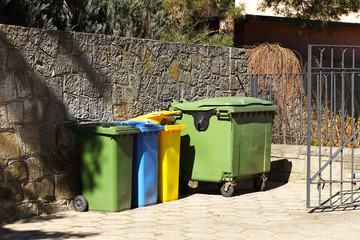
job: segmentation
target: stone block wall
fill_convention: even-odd
[[[168,109],[172,99],[181,99],[193,100],[209,97],[242,95],[242,87],[236,75],[246,71],[249,50],[244,49],[184,44],[79,33],[41,30],[5,25],[0,25],[0,222],[33,215],[71,209],[71,200],[79,190],[78,169],[74,136],[67,128],[67,124],[77,121],[105,121],[122,120],[152,111]]]
[[[289,181],[296,181],[300,180],[305,181],[307,172],[307,145],[295,145],[273,144],[271,146],[271,157],[272,163],[277,162],[283,163],[281,166],[275,166],[276,176],[278,178],[285,175],[290,176]],[[352,166],[354,173],[360,173],[360,165],[359,161],[356,161],[356,156],[360,156],[360,149],[357,148],[352,151],[350,147],[343,150],[343,163],[341,163],[341,158],[340,154],[333,160],[332,167],[332,176],[333,180],[341,180],[341,171],[343,171],[343,177],[346,181],[348,176],[351,173]],[[321,167],[330,159],[331,151],[333,155],[339,148],[333,147],[330,151],[330,147],[321,147],[321,154],[318,146],[311,146],[311,167],[310,171],[312,176],[319,170],[319,154],[321,157]],[[330,179],[330,165],[321,174],[322,178],[328,180]],[[353,167],[352,164],[352,153],[355,157]]]

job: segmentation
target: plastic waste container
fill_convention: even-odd
[[[272,122],[276,108],[270,102],[254,98],[238,97],[229,97],[227,98],[220,98],[206,99],[190,102],[185,100],[173,101],[171,110],[181,110],[181,115],[177,117],[176,123],[187,124],[187,129],[182,131],[180,162],[180,172],[183,179],[220,183],[220,191],[223,196],[232,196],[236,182],[237,180],[253,178],[253,185],[256,190],[264,190],[266,178],[265,173],[270,171],[270,156],[271,134]]]
[[[175,124],[175,120],[169,116],[171,116],[176,115],[182,112],[178,110],[179,111],[159,111],[150,113],[143,115],[130,119],[128,120],[131,121],[149,121],[153,123],[157,123],[160,125],[165,125],[169,124],[171,125]]]
[[[158,135],[159,131],[164,130],[164,127],[159,125],[146,122],[136,121],[120,121],[119,123],[123,125],[129,125],[141,130],[138,134],[134,135],[133,158],[132,190],[132,207],[142,207],[155,204],[157,203],[157,194],[158,186],[157,182],[158,172]]]
[[[146,120],[154,123],[158,123],[164,126],[164,130],[159,132],[158,137],[159,144],[158,147],[158,202],[167,202],[179,199],[178,198],[179,188],[179,180],[180,140],[180,136],[181,130],[186,129],[186,125],[182,124],[175,124],[175,120],[169,117],[169,116],[180,113],[180,111],[162,111],[158,112],[155,112],[140,116],[129,120],[142,121]]]
[[[78,154],[80,161],[80,169],[82,188],[82,195],[79,195],[74,198],[74,208],[78,211],[85,211],[86,209],[96,211],[119,211],[131,208],[131,190],[133,135],[141,131],[131,126],[122,126],[118,124],[104,123],[95,123],[93,124],[82,124],[74,125],[70,127],[77,135],[78,150]]]

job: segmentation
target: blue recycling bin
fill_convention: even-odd
[[[164,127],[156,124],[140,121],[120,121],[119,123],[123,125],[131,125],[140,130],[140,132],[134,135],[133,150],[133,159],[132,190],[131,203],[132,207],[141,207],[156,204],[157,202],[158,174],[158,132],[164,130]]]

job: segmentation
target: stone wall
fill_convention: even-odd
[[[287,175],[289,181],[306,180],[307,168],[307,145],[295,145],[273,144],[271,146],[272,176],[276,180],[285,180]],[[319,169],[319,154],[321,157],[321,167],[330,159],[330,153],[334,154],[339,148],[333,147],[330,151],[330,147],[321,147],[321,153],[319,153],[319,147],[315,146],[311,146],[311,175],[313,176]],[[352,151],[350,147],[343,150],[343,174],[344,180],[347,180],[348,174],[351,174]],[[341,180],[341,158],[340,154],[333,160],[332,167],[332,176],[333,180]],[[356,161],[356,157],[354,157],[353,173],[360,173],[360,162]],[[321,174],[322,178],[328,180],[330,179],[330,165]],[[360,156],[360,149],[356,148],[353,152],[353,156]]]
[[[167,109],[172,99],[181,99],[193,100],[209,97],[231,96],[242,94],[242,87],[235,75],[246,71],[249,50],[234,48],[194,45],[69,32],[49,31],[4,25],[0,25],[0,222],[13,220],[17,218],[71,209],[71,200],[79,190],[78,170],[75,152],[74,137],[66,125],[76,120],[87,121],[105,121],[122,120],[151,111]]]

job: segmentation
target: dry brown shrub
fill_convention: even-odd
[[[294,121],[298,123],[301,118],[306,119],[304,114],[307,110],[303,108],[301,113],[299,110],[300,101],[299,103],[300,95],[304,94],[304,86],[301,88],[301,76],[298,74],[303,72],[301,57],[297,57],[296,53],[289,49],[283,47],[279,44],[273,44],[265,43],[254,46],[250,55],[248,62],[249,63],[247,73],[252,74],[268,74],[259,77],[258,80],[259,90],[261,85],[265,87],[261,91],[265,91],[266,95],[270,95],[270,81],[271,83],[271,99],[273,99],[273,103],[278,106],[278,113],[274,122],[276,125],[278,121],[280,126],[275,125],[274,127],[282,129],[280,135],[296,135],[300,134],[298,129],[293,129]],[[294,116],[289,114],[292,110],[292,106],[294,98],[296,99],[296,106],[299,116]],[[273,77],[271,81],[269,74],[273,75],[271,77],[277,76],[278,78],[275,82]],[[285,143],[287,138],[283,137],[281,142]],[[285,108],[287,108],[287,116],[285,116]],[[303,97],[303,102],[306,102],[306,98]],[[301,89],[303,90],[302,94]]]
[[[273,44],[266,43],[262,44],[253,46],[252,52],[249,58],[249,67],[248,69],[249,73],[257,73],[261,74],[274,73],[301,73],[302,71],[301,63],[294,52],[291,50],[283,47],[279,44]]]
[[[279,44],[274,44],[264,43],[253,47],[251,54],[248,61],[249,65],[247,70],[249,74],[294,74],[302,73],[303,71],[300,60],[292,50],[283,47]],[[280,79],[279,90],[281,103],[284,99],[285,93],[285,77],[286,76],[282,75]],[[300,93],[300,81],[296,81],[295,88],[296,95]],[[267,77],[265,80],[265,88],[268,88],[270,82]],[[287,86],[292,86],[292,79],[288,77],[287,82]],[[292,99],[292,96],[289,95],[287,100]],[[278,91],[277,86],[273,86],[276,87],[273,91]],[[258,85],[262,84],[262,77]],[[298,78],[300,76],[295,76]]]

